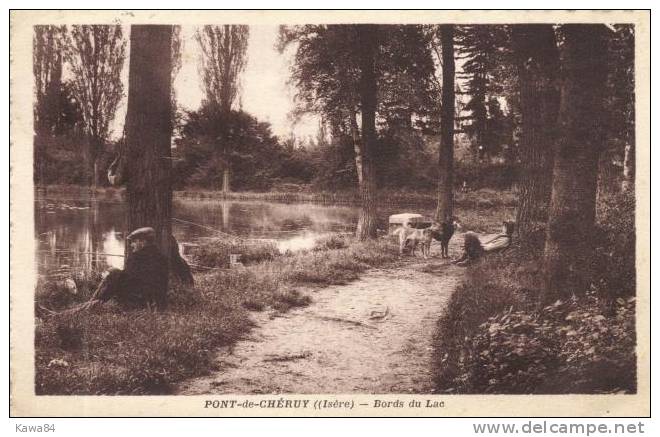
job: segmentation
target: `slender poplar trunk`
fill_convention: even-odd
[[[226,166],[223,171],[223,175],[222,192],[224,193],[228,193],[231,191],[230,184],[230,169]]]

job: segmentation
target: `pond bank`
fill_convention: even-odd
[[[176,286],[171,290],[169,307],[165,312],[155,313],[144,310],[124,311],[108,303],[98,310],[70,315],[54,315],[49,310],[61,310],[87,300],[100,278],[76,278],[78,292],[74,295],[56,284],[44,283],[39,285],[35,296],[36,328],[35,336],[36,390],[37,394],[167,394],[172,392],[172,385],[185,379],[206,374],[214,368],[216,348],[234,345],[251,330],[255,323],[249,312],[267,311],[282,314],[294,308],[307,306],[314,301],[314,291],[328,286],[349,283],[371,267],[391,265],[398,260],[396,246],[385,239],[361,243],[354,242],[344,248],[302,252],[249,266],[197,275],[195,289]]]
[[[255,201],[286,203],[310,203],[348,205],[359,205],[360,197],[358,191],[326,192],[297,191],[283,192],[231,192],[225,193],[221,191],[189,189],[173,192],[174,199],[191,200],[222,200]],[[498,190],[486,188],[467,192],[459,191],[455,193],[455,204],[460,207],[466,207],[487,208],[501,206],[512,207],[516,205],[517,200],[515,192],[511,190]],[[387,205],[434,207],[437,203],[437,194],[433,192],[423,192],[385,189],[378,192],[378,205]],[[89,196],[93,192],[90,187],[67,185],[51,185],[36,187],[37,192],[43,195],[57,195],[68,194],[76,196]],[[103,187],[98,187],[95,194],[102,199],[124,200],[125,188]]]

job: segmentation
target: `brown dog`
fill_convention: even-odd
[[[460,225],[455,218],[450,221],[446,221],[440,224],[435,223],[428,229],[431,233],[433,238],[441,243],[441,258],[449,258],[448,251],[448,245],[454,233],[458,229],[460,229]]]

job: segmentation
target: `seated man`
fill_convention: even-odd
[[[462,256],[453,262],[454,263],[463,266],[472,261],[480,257],[483,253],[496,251],[504,249],[510,246],[514,229],[514,223],[506,220],[503,224],[502,232],[491,239],[483,243],[480,241],[478,235],[472,232],[467,232],[464,237],[464,252]]]
[[[139,307],[156,305],[159,309],[163,309],[166,305],[168,278],[167,261],[155,245],[155,232],[153,228],[145,227],[134,231],[127,237],[131,252],[126,261],[124,270],[112,269],[99,285],[87,306],[114,299],[123,306],[132,307]]]

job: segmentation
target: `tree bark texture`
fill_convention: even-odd
[[[360,187],[361,206],[356,235],[359,240],[365,240],[369,238],[375,238],[377,233],[376,182],[376,177],[373,156],[376,139],[375,119],[377,102],[377,78],[375,60],[378,48],[378,25],[358,25],[357,31],[360,56],[361,76],[359,85],[362,114],[362,160],[362,183]]]
[[[356,169],[358,180],[358,186],[361,187],[363,182],[362,150],[361,143],[360,134],[357,122],[357,115],[355,111],[351,111],[350,120],[350,128],[352,140],[354,148],[355,157]]]
[[[519,77],[522,120],[522,135],[520,143],[520,153],[522,168],[519,184],[519,204],[517,214],[518,231],[523,240],[536,229],[539,223],[547,221],[547,210],[550,200],[552,185],[553,157],[553,146],[557,129],[557,121],[560,97],[558,80],[559,70],[559,56],[553,26],[546,24],[522,24],[513,26],[512,35]]]
[[[542,301],[549,302],[585,292],[589,285],[592,260],[599,155],[604,141],[603,117],[605,100],[607,63],[606,40],[606,26],[598,24],[569,24],[562,27],[565,39],[563,50],[561,100],[559,114],[560,135],[555,155],[552,190],[544,256],[545,291]]]
[[[436,218],[437,222],[450,222],[453,216],[453,188],[454,182],[453,174],[455,95],[454,83],[455,79],[454,41],[454,25],[440,25],[442,53],[442,95],[441,120],[441,140],[439,152],[438,200]]]
[[[170,174],[171,168],[171,79],[170,74],[172,58],[171,51],[172,26],[164,25],[132,25],[131,32],[128,105],[126,119],[126,166],[128,213],[128,231],[131,232],[137,228],[148,226],[155,229],[157,245],[162,255],[169,259],[171,255],[171,225],[172,195]]]

